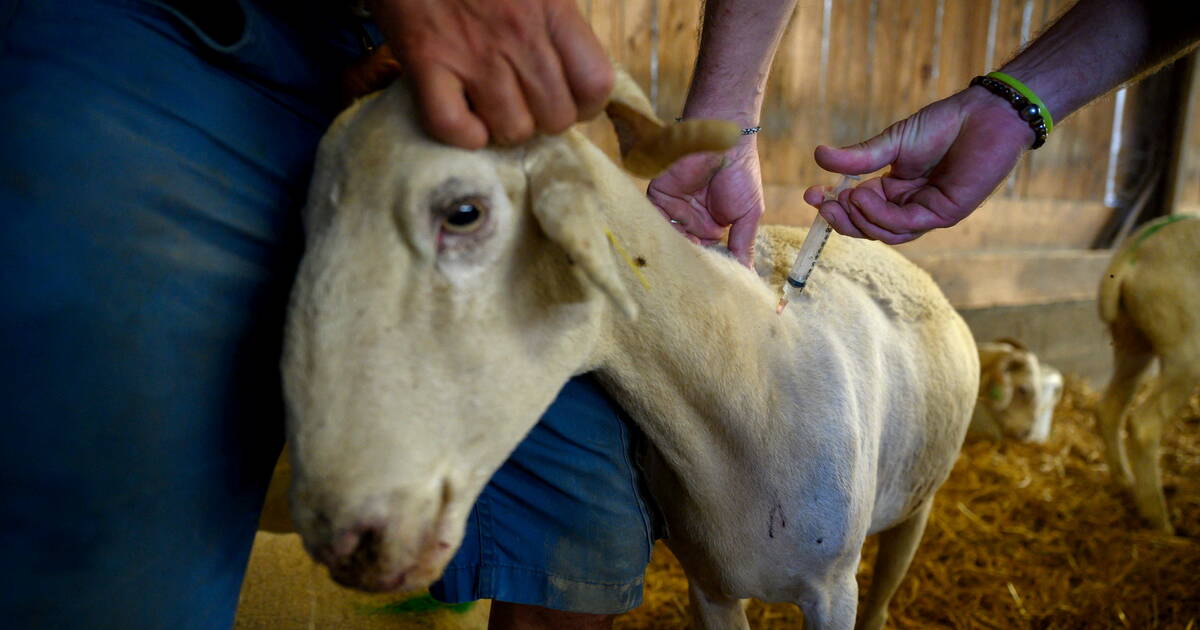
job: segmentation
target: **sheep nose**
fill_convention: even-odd
[[[321,542],[308,546],[312,556],[321,563],[331,566],[343,565],[352,561],[357,562],[369,556],[378,559],[381,533],[380,528],[372,524],[360,523],[352,527],[335,532],[331,531],[330,519],[323,513],[317,513],[313,520],[318,531]]]
[[[380,555],[381,533],[378,529],[368,525],[360,525],[353,529],[342,533],[333,541],[333,551],[340,564],[345,565],[349,568],[358,567],[363,568],[371,565],[378,560]]]
[[[369,524],[362,524],[337,535],[327,548],[326,563],[334,580],[344,586],[374,591],[384,591],[404,582],[407,571],[403,571],[397,574],[387,574],[383,561],[383,532],[382,527]]]

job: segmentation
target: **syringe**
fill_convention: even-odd
[[[832,229],[820,213],[817,213],[805,239],[802,244],[782,288],[782,295],[776,309],[777,314],[781,313],[790,301],[800,296]],[[842,179],[832,191],[826,191],[825,200],[836,200],[839,194],[852,186],[854,181],[859,181],[859,176],[843,175]]]

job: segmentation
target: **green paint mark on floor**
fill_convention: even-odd
[[[402,615],[428,613],[439,611],[447,611],[459,614],[465,613],[473,608],[476,602],[472,601],[454,604],[443,603],[426,594],[380,606],[361,606],[361,612],[370,615]]]

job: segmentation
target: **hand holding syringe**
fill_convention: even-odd
[[[777,314],[781,313],[790,301],[800,296],[820,254],[822,249],[832,230],[828,223],[818,212],[800,249],[782,288],[782,296],[777,306]],[[825,200],[836,200],[839,194],[852,186],[854,181],[860,180],[859,176],[843,175],[842,179],[834,189],[826,191]]]

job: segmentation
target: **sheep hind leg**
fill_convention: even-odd
[[[693,580],[689,580],[689,609],[692,630],[749,630],[749,625],[745,612],[745,606],[746,600],[708,596]]]
[[[1148,396],[1130,412],[1130,453],[1134,479],[1134,496],[1139,513],[1156,528],[1167,533],[1173,532],[1163,490],[1160,461],[1160,447],[1164,423],[1170,421],[1185,402],[1200,379],[1200,370],[1189,356],[1182,357],[1170,356],[1162,357],[1160,374]]]
[[[856,630],[879,630],[883,628],[888,617],[888,604],[907,572],[916,550],[923,536],[932,504],[932,497],[924,502],[916,511],[905,520],[879,534],[879,545],[872,578],[866,599],[858,617]]]
[[[1105,446],[1105,457],[1112,478],[1125,487],[1132,486],[1133,480],[1125,445],[1121,435],[1128,415],[1128,408],[1147,368],[1154,358],[1150,341],[1130,322],[1123,317],[1111,325],[1113,339],[1114,373],[1105,390],[1099,406],[1098,423]]]

